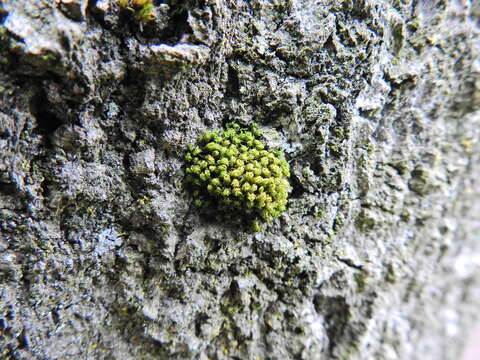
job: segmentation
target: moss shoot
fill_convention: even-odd
[[[118,0],[118,4],[119,4],[121,8],[128,10],[133,13],[136,20],[142,22],[148,22],[154,20],[156,16],[153,3],[153,0]]]
[[[186,174],[186,180],[193,193],[195,206],[206,206],[216,204],[226,205],[230,211],[234,209],[238,210],[257,224],[256,219],[260,218],[268,222],[278,216],[285,210],[290,187],[288,179],[290,175],[289,167],[281,151],[277,150],[267,150],[264,143],[260,139],[260,132],[254,124],[249,129],[243,128],[233,122],[226,126],[226,130],[208,131],[198,137],[195,146],[189,145],[185,159],[187,163]]]

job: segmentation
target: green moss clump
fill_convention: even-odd
[[[142,22],[146,22],[154,20],[156,16],[153,3],[153,0],[118,0],[118,3],[121,8],[131,11],[133,13],[136,20]]]
[[[213,202],[226,205],[228,209],[236,209],[242,211],[246,216],[254,219],[259,217],[264,220],[269,221],[278,216],[285,210],[289,193],[291,189],[288,179],[290,175],[289,167],[281,151],[275,150],[267,150],[264,143],[259,138],[261,133],[254,124],[248,129],[242,128],[237,124],[231,123],[226,126],[226,130],[208,131],[198,137],[196,146],[189,146],[185,159],[187,163],[186,174],[186,180],[195,198],[194,203],[198,206],[204,206]]]

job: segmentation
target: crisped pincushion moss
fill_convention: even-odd
[[[200,206],[214,200],[242,211],[247,215],[258,216],[267,221],[280,215],[286,208],[288,194],[290,190],[288,179],[290,175],[289,167],[281,152],[277,150],[266,150],[263,142],[259,140],[260,131],[253,125],[248,129],[241,128],[238,124],[227,124],[226,131],[208,131],[198,137],[196,146],[189,145],[189,150],[185,157],[187,162],[186,177],[187,182],[192,188],[196,206]]]
[[[155,17],[155,13],[154,9],[153,0],[118,0],[120,7],[124,9],[127,9],[132,12],[135,16],[136,20],[144,22],[152,21]]]

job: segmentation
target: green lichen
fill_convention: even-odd
[[[248,218],[254,220],[253,225],[254,231],[260,229],[259,224],[254,222],[259,218],[269,221],[278,216],[285,210],[290,189],[288,178],[290,174],[289,167],[282,153],[277,150],[267,150],[264,143],[260,139],[260,132],[255,125],[247,129],[241,127],[237,124],[231,123],[226,126],[226,130],[208,131],[198,137],[196,146],[189,146],[185,159],[187,163],[186,174],[186,181],[191,189],[197,206],[224,205],[229,209],[239,210]]]
[[[370,210],[366,209],[362,209],[358,215],[355,222],[357,226],[358,227],[363,231],[367,233],[368,233],[374,230],[374,229],[378,224],[373,212]]]
[[[357,285],[357,288],[359,292],[363,292],[365,290],[368,283],[367,278],[368,280],[368,273],[362,272],[360,273],[358,273],[354,274],[354,279]]]
[[[142,22],[148,22],[154,20],[156,16],[153,3],[153,0],[117,0],[120,7],[131,12],[134,16],[137,21]]]

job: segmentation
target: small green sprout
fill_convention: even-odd
[[[156,16],[153,3],[153,0],[117,0],[120,7],[129,11],[133,14],[136,20],[142,23],[148,22],[154,20]]]
[[[286,209],[288,195],[291,189],[288,179],[290,175],[289,167],[281,151],[275,150],[267,150],[265,145],[259,138],[261,133],[256,126],[252,126],[248,129],[233,123],[226,125],[226,130],[207,131],[197,138],[196,146],[189,145],[185,159],[187,163],[186,172],[186,182],[193,192],[195,206],[215,203],[225,205],[226,210],[234,208],[241,211],[248,219],[252,220],[252,229],[260,229],[258,218],[268,222],[277,217]]]

